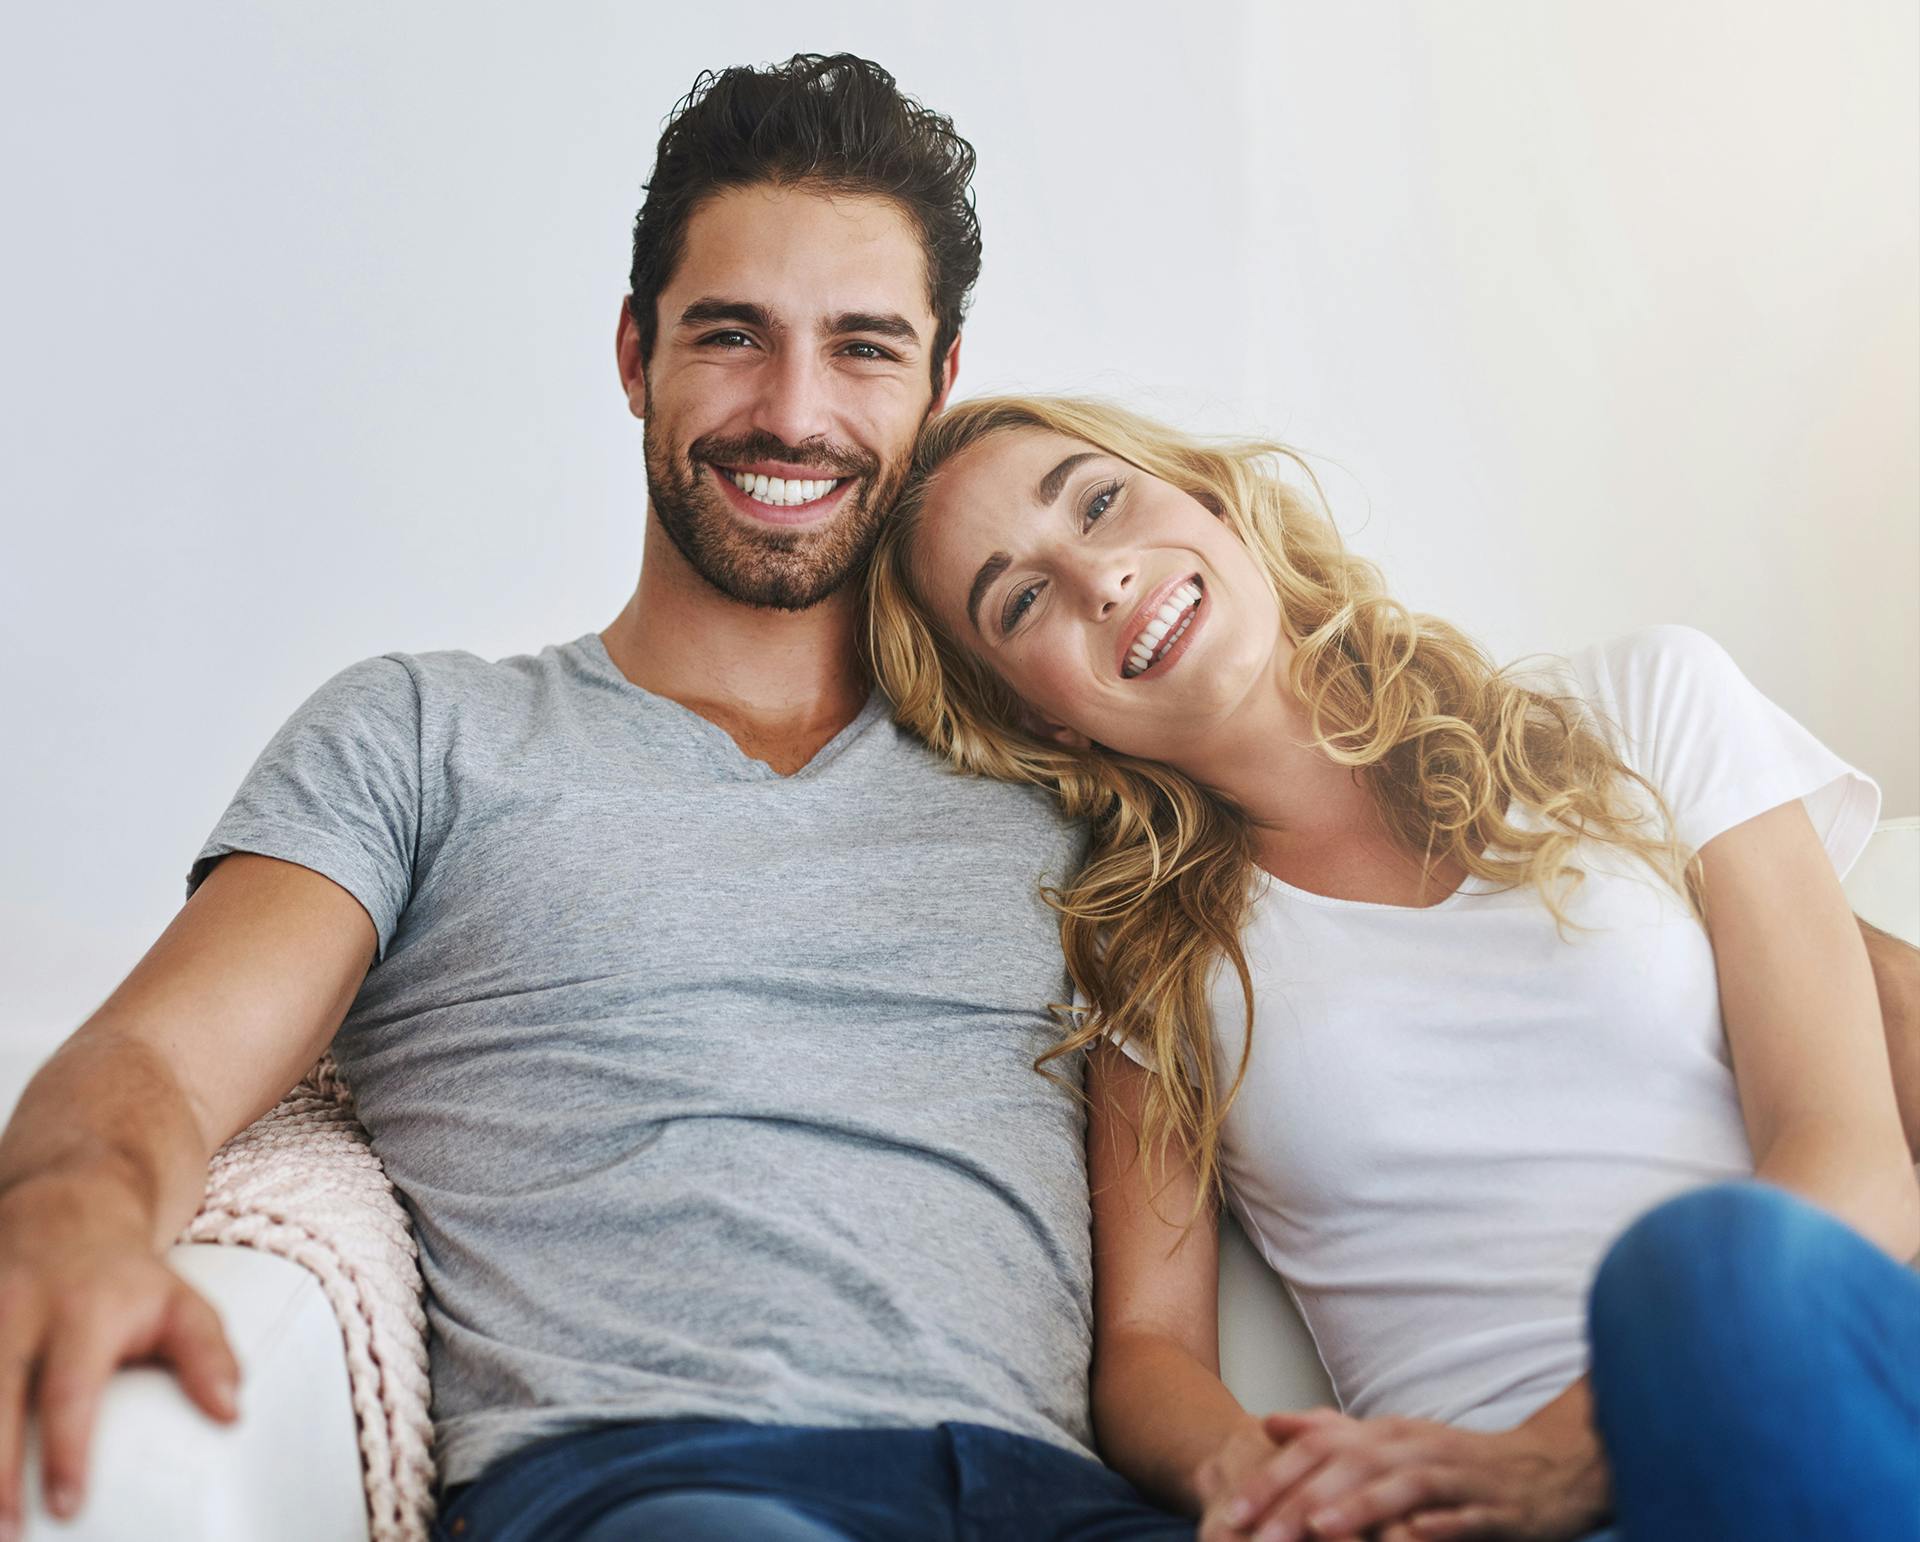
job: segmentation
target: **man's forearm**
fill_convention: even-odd
[[[1866,945],[1879,1000],[1896,1095],[1904,1134],[1915,1161],[1920,1163],[1920,949],[1860,919],[1859,924]]]
[[[161,1056],[153,1047],[91,1026],[68,1041],[32,1079],[0,1141],[0,1209],[26,1203],[37,1193],[56,1194],[96,1209],[102,1225],[123,1218],[157,1254],[166,1248],[195,1213],[202,1195],[210,1153],[190,1102]]]

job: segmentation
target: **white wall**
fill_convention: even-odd
[[[1887,815],[1920,812],[1920,10],[1906,0],[1784,5],[1743,0],[1621,0],[1584,4],[1477,0],[1476,5],[1257,5],[1246,92],[1257,126],[1251,206],[1258,271],[1246,402],[1268,422],[1346,468],[1330,490],[1408,599],[1464,623],[1502,656],[1569,647],[1643,623],[1684,620],[1717,635],[1760,687],[1883,785]]]
[[[265,738],[312,686],[349,660],[390,648],[519,652],[605,624],[633,584],[643,511],[638,432],[615,389],[611,348],[631,220],[661,119],[702,66],[848,46],[879,58],[976,141],[987,261],[966,343],[965,387],[1103,390],[1204,426],[1276,430],[1339,461],[1332,489],[1348,526],[1416,603],[1453,615],[1503,653],[1562,647],[1650,620],[1690,620],[1721,635],[1764,688],[1887,785],[1889,813],[1920,809],[1920,435],[1920,265],[1914,15],[1907,4],[1344,6],[1203,0],[1174,7],[738,3],[722,7],[296,4],[138,6],[122,0],[32,12],[14,21],[0,72],[0,144],[7,146],[5,456],[0,458],[0,797],[11,816],[0,917],[0,1035],[59,1037],[107,993],[177,906],[184,867]]]

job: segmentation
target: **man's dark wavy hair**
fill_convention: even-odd
[[[926,257],[930,303],[936,322],[931,372],[937,394],[946,352],[959,331],[981,263],[981,236],[969,186],[977,159],[971,145],[954,130],[951,120],[902,95],[888,70],[852,54],[797,54],[781,65],[704,72],[670,116],[660,138],[654,170],[634,226],[630,303],[644,360],[650,360],[658,330],[657,299],[683,255],[687,222],[703,200],[719,191],[762,182],[889,198],[916,222]]]

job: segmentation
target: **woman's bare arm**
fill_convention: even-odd
[[[1175,1147],[1162,1162],[1139,1153],[1137,1133],[1151,1074],[1114,1048],[1101,1046],[1089,1054],[1089,1178],[1092,1190],[1095,1318],[1092,1402],[1097,1437],[1106,1460],[1156,1500],[1191,1513],[1202,1505],[1197,1472],[1234,1435],[1257,1425],[1219,1379],[1217,1311],[1218,1239],[1212,1204],[1203,1205],[1191,1229],[1185,1228],[1198,1190],[1193,1164]]]
[[[1920,1251],[1920,1195],[1897,1101],[1875,975],[1837,876],[1800,802],[1781,805],[1718,835],[1701,849],[1707,924],[1716,959],[1724,1021],[1757,1174],[1825,1208],[1902,1261]]]

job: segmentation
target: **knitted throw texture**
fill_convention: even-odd
[[[220,1148],[213,1158],[201,1207],[178,1240],[254,1247],[301,1264],[317,1277],[342,1331],[361,1459],[372,1542],[426,1542],[433,1513],[435,1480],[422,1280],[411,1226],[355,1113],[350,1092],[328,1056],[272,1110]]]

